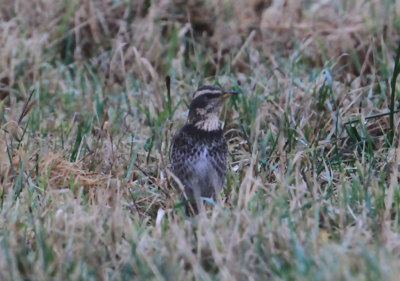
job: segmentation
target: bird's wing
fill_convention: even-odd
[[[222,138],[217,141],[214,142],[211,148],[212,153],[210,158],[209,159],[211,164],[213,168],[216,172],[220,181],[218,184],[221,189],[223,185],[225,180],[227,169],[227,149],[228,151],[227,144],[224,137]]]
[[[170,158],[171,170],[174,174],[182,180],[180,176],[187,171],[188,167],[187,166],[190,154],[191,142],[190,138],[185,133],[182,129],[175,134],[171,143],[170,153],[169,158]]]
[[[185,188],[185,192],[188,197],[192,197],[201,196],[198,194],[193,194],[196,192],[196,188],[193,187],[198,185],[194,182],[200,180],[196,172],[195,167],[191,162],[192,158],[191,157],[193,152],[192,149],[193,147],[191,138],[182,130],[180,131],[176,133],[172,141],[170,151],[170,167],[173,174],[178,178]],[[177,188],[179,186],[174,186]]]

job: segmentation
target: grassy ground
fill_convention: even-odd
[[[397,45],[400,39],[400,2],[390,0],[274,1],[180,0],[160,1],[94,0],[72,1],[33,0],[29,1],[1,0],[0,9],[0,280],[376,280],[397,280],[400,273],[400,205],[398,124],[400,120],[396,112],[399,96],[395,67]],[[242,94],[228,102],[222,115],[230,151],[227,183],[219,202],[210,203],[207,212],[189,219],[185,216],[176,191],[169,185],[168,150],[172,135],[184,122],[191,95],[198,85],[207,83],[237,90]],[[167,94],[164,78],[171,75],[171,99]]]

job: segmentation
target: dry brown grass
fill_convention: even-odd
[[[396,46],[400,39],[400,2],[385,0],[287,1],[267,0],[237,1],[217,0],[99,1],[2,0],[0,7],[0,280],[266,280],[396,280],[399,273],[400,200],[398,166],[399,150],[397,138],[391,144],[388,109]],[[174,131],[185,122],[187,106],[194,88],[203,83],[216,83],[239,90],[243,94],[227,105],[222,116],[231,155],[226,187],[219,200],[198,217],[186,218],[178,195],[168,181],[168,149]],[[164,84],[165,75],[172,76],[172,100],[168,100]],[[395,115],[396,129],[400,119]]]

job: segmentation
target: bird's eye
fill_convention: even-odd
[[[210,99],[214,97],[214,95],[212,94],[205,94],[205,97],[208,99]]]

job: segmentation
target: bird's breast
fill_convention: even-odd
[[[193,164],[195,167],[196,171],[203,172],[209,170],[212,164],[210,160],[211,160],[209,156],[209,151],[207,147],[202,147],[195,156],[193,160]]]

